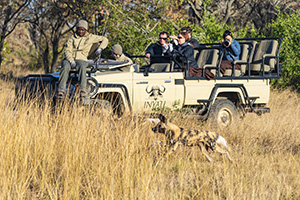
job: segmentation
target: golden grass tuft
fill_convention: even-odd
[[[157,162],[162,149],[158,146],[152,145],[157,141],[164,140],[163,136],[154,134],[151,130],[149,124],[142,125],[140,120],[129,116],[116,120],[109,117],[99,110],[92,112],[76,104],[66,104],[57,111],[50,110],[49,102],[45,102],[43,106],[39,106],[33,101],[14,105],[13,83],[0,80],[0,147],[0,199],[156,199],[300,199],[300,141],[299,137],[300,127],[300,99],[299,94],[288,90],[280,91],[272,90],[270,101],[271,113],[260,116],[250,114],[230,128],[219,133],[226,138],[233,151],[234,164],[229,163],[225,157],[213,153],[214,163],[209,163],[197,147],[193,148],[180,147],[164,161]],[[206,125],[202,125],[195,120],[189,120],[169,115],[173,122],[183,127],[207,129]]]

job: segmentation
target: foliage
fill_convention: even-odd
[[[271,29],[271,35],[283,38],[284,40],[281,51],[280,56],[281,56],[280,60],[283,66],[283,75],[279,80],[275,81],[276,85],[281,87],[294,86],[299,90],[300,90],[300,49],[300,18],[299,14],[295,13],[289,14],[283,14],[281,13],[275,22],[274,20],[269,26]]]
[[[241,0],[237,1],[233,0],[226,0],[228,1],[220,0],[208,1],[188,0],[186,6],[187,11],[188,9],[188,14],[187,18],[191,21],[196,24],[201,24],[203,17],[204,13],[208,13],[216,18],[218,24],[222,24],[233,25],[244,28],[248,26],[254,26],[257,32],[261,33],[266,30],[268,30],[267,24],[271,23],[271,21],[277,18],[280,11],[283,13],[288,13],[297,11],[300,7],[299,3],[295,3],[295,1],[287,0],[276,1],[272,0]]]
[[[15,29],[18,24],[23,22],[24,18],[25,8],[29,5],[30,1],[31,0],[26,0],[22,1],[18,0],[12,0],[8,1],[1,1],[0,4],[0,71],[1,69],[1,63],[3,59],[3,51],[5,40]]]
[[[108,19],[104,19],[105,26],[111,45],[118,43],[122,45],[125,51],[130,54],[143,54],[148,46],[152,43],[156,42],[159,34],[162,31],[168,31],[170,35],[179,34],[180,28],[188,26],[193,29],[193,37],[201,43],[216,42],[220,40],[224,31],[228,29],[233,30],[237,29],[232,25],[230,26],[226,25],[224,26],[218,23],[216,17],[207,13],[204,13],[201,24],[193,24],[185,18],[180,18],[170,19],[167,21],[157,17],[152,17],[162,15],[160,9],[156,9],[156,14],[152,14],[155,11],[147,12],[149,8],[145,8],[145,6],[137,6],[124,9],[121,6],[111,5],[111,12]],[[242,37],[249,36],[254,37],[258,35],[253,26],[251,27],[239,28],[236,37]],[[153,8],[157,8],[155,5]]]
[[[181,27],[190,26],[193,30],[193,37],[201,43],[216,42],[221,41],[222,33],[227,29],[231,30],[236,38],[251,37],[276,36],[284,38],[284,42],[281,51],[281,56],[280,60],[283,64],[283,75],[281,79],[272,82],[278,86],[283,87],[294,86],[300,89],[299,48],[299,16],[296,9],[300,6],[286,1],[281,2],[276,6],[272,6],[275,2],[245,1],[197,1],[193,0],[183,1],[184,0],[176,1],[167,0],[163,1],[156,0],[152,1],[140,0],[105,1],[101,0],[90,1],[84,0],[73,1],[75,0],[52,1],[48,0],[36,1],[30,0],[31,4],[26,12],[30,11],[28,17],[31,21],[33,29],[30,34],[36,33],[35,37],[31,38],[42,59],[36,59],[36,65],[33,59],[32,66],[42,66],[46,69],[52,68],[51,71],[55,68],[56,63],[59,63],[62,56],[63,44],[74,30],[74,26],[79,19],[85,19],[89,21],[90,25],[89,32],[107,36],[110,42],[104,53],[105,58],[110,58],[111,54],[110,49],[112,45],[119,43],[123,48],[123,50],[131,55],[144,55],[146,48],[152,43],[157,42],[160,31],[168,31],[170,35],[178,34]],[[149,61],[146,59],[132,59],[138,64],[143,65]],[[267,20],[261,20],[266,16]]]
[[[103,19],[103,24],[108,37],[110,41],[110,44],[106,51],[106,55],[111,54],[108,52],[111,46],[118,43],[123,47],[123,50],[131,55],[143,55],[147,47],[152,43],[157,41],[158,36],[161,31],[167,31],[171,34],[174,34],[178,32],[176,28],[180,24],[180,20],[176,23],[170,20],[167,20],[168,16],[163,15],[167,4],[161,4],[157,1],[153,1],[152,3],[140,1],[137,6],[136,4],[123,5],[113,4],[107,1],[107,7],[109,8],[110,12],[108,17]],[[146,61],[140,61],[143,63]]]
[[[10,49],[8,41],[4,41],[4,44],[2,52],[2,57],[3,61],[6,61],[6,58],[10,51]]]

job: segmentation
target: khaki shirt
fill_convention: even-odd
[[[133,62],[130,58],[126,57],[122,52],[122,54],[118,59],[117,57],[116,61],[124,62],[128,62],[129,64],[133,64]]]
[[[108,40],[106,37],[97,35],[91,34],[87,32],[83,37],[78,36],[76,33],[74,34],[68,39],[64,53],[65,54],[65,58],[71,62],[73,62],[76,60],[82,60],[87,61],[88,59],[87,57],[91,55],[97,48],[101,48],[104,49],[106,48],[108,44]]]

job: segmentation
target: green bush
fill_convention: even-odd
[[[278,80],[272,82],[279,87],[293,87],[300,91],[300,31],[300,18],[299,14],[295,13],[289,14],[284,14],[280,13],[280,14],[276,21],[274,21],[268,26],[271,28],[271,32],[270,36],[275,36],[283,38],[284,40],[280,53],[281,59],[280,57],[280,62],[282,62],[283,68],[283,72],[282,77]]]

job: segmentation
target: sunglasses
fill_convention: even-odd
[[[184,38],[181,36],[176,37],[179,39],[180,39]]]
[[[165,38],[159,37],[159,39],[167,40],[169,38]]]

